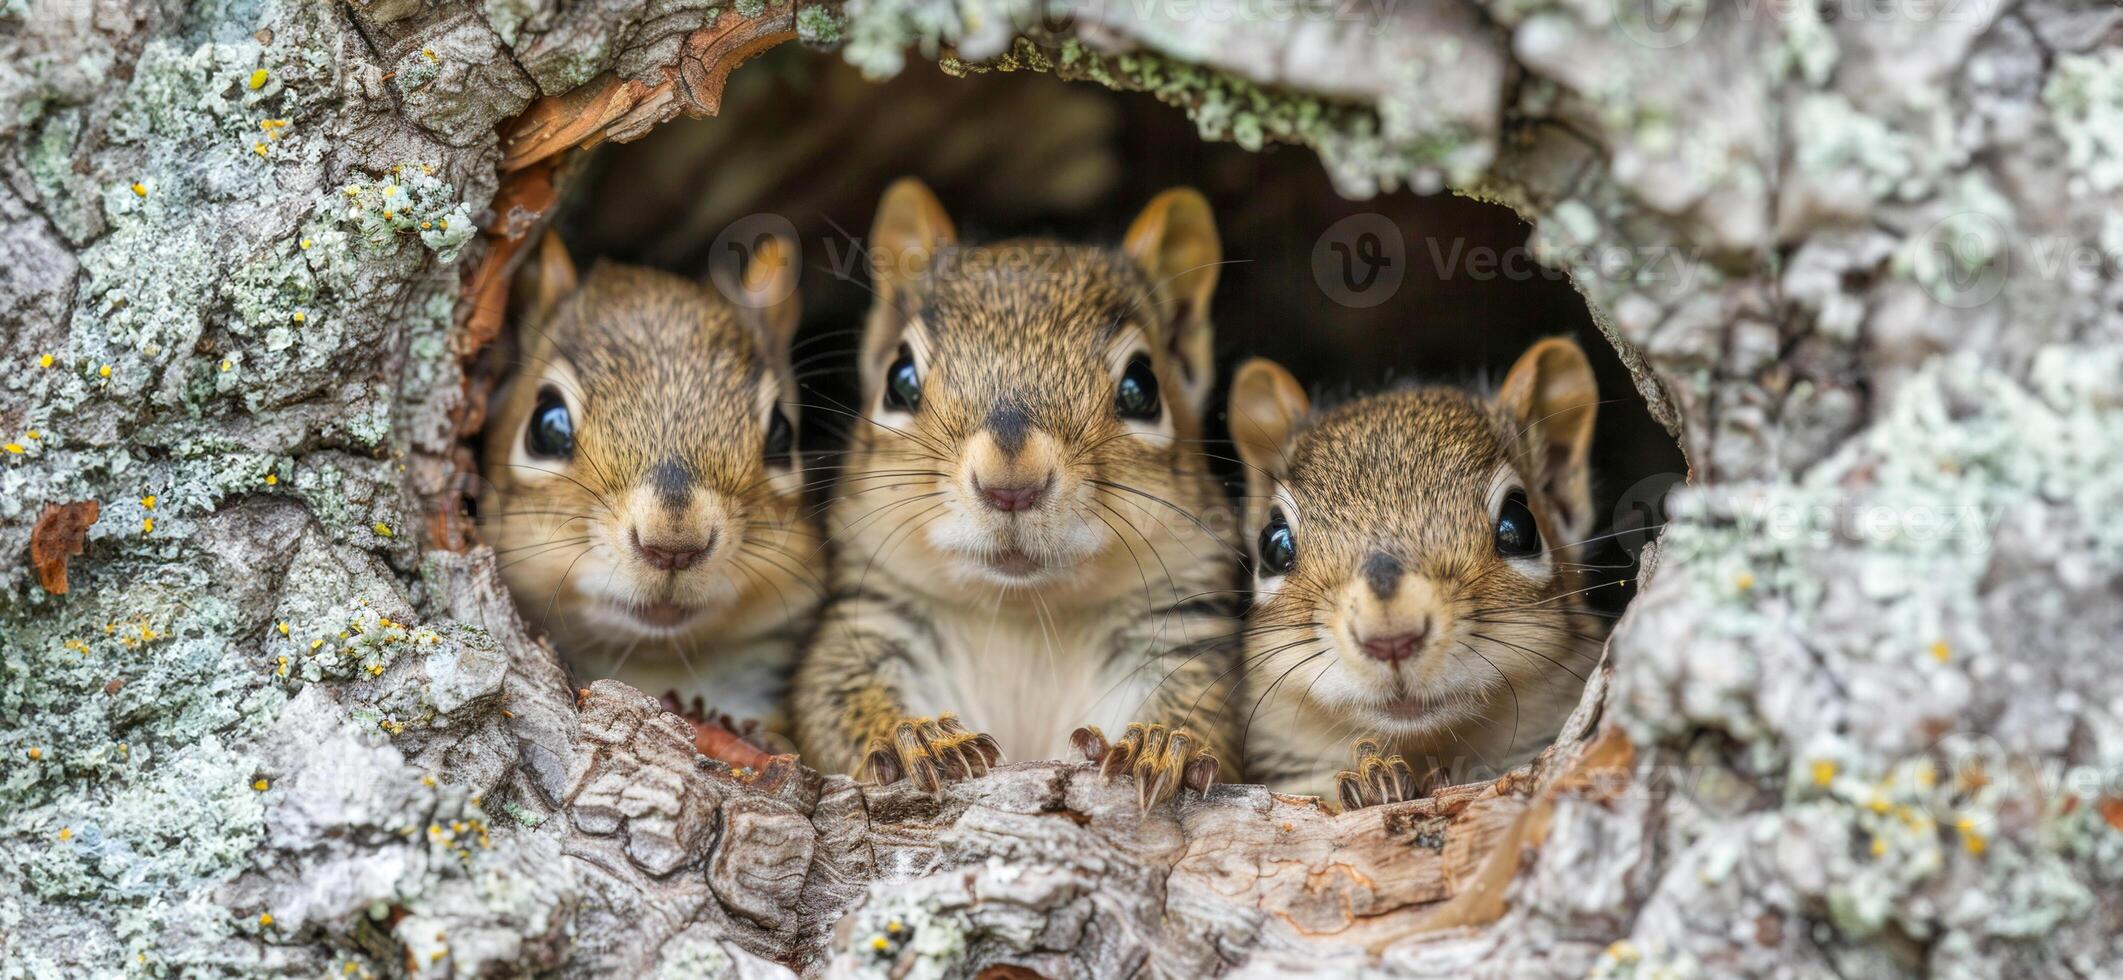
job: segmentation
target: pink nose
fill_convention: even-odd
[[[1004,512],[1013,512],[1030,509],[1038,504],[1046,491],[1047,483],[1015,486],[994,486],[980,485],[976,480],[976,485],[985,504],[993,509]]]
[[[1412,656],[1419,650],[1427,636],[1427,626],[1412,631],[1389,636],[1376,637],[1363,640],[1361,645],[1366,655],[1393,666]]]
[[[665,571],[687,569],[712,550],[716,539],[711,535],[705,545],[666,543],[659,545],[650,545],[641,540],[637,530],[631,533],[633,548],[643,561],[654,568]]]

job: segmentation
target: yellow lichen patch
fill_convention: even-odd
[[[890,947],[890,940],[882,934],[878,934],[871,937],[870,944],[873,949],[880,952],[887,951]]]
[[[261,927],[270,927],[274,921],[273,916],[269,913],[261,913],[257,921]]]
[[[28,431],[24,434],[32,441],[40,441],[43,437],[42,433],[38,430],[33,429]]]
[[[299,309],[292,313],[292,320],[297,323],[302,323],[306,321],[306,311]]]
[[[150,534],[154,531],[155,525],[153,518],[144,518],[142,522],[142,534]]]
[[[261,792],[265,792],[270,789],[270,784],[268,780],[264,778],[258,778],[250,785],[254,791]]]
[[[144,509],[150,510],[154,510],[157,502],[157,497],[152,494],[141,497],[140,502]]]
[[[390,526],[382,522],[377,522],[372,525],[372,530],[379,536],[388,538],[393,537],[395,532]]]
[[[267,473],[264,478],[264,483],[269,486],[277,485],[278,481],[277,475],[271,473]]]
[[[233,366],[232,361],[228,359],[222,359],[219,364],[219,370],[223,372],[229,371]]]
[[[283,621],[276,624],[277,631],[284,637],[289,636],[289,624]]]
[[[309,250],[313,244],[313,239],[306,237],[299,240],[298,247],[302,250]]]
[[[62,827],[57,834],[58,840],[62,842],[70,841],[73,836],[73,832],[70,827]]]
[[[108,379],[112,373],[112,365],[108,363],[104,363],[98,368],[98,373],[101,378]]]
[[[1966,818],[1956,821],[1956,828],[1960,835],[1965,850],[1972,856],[1981,856],[1988,847],[1987,837],[1976,829],[1973,820]]]
[[[438,59],[436,54],[429,48],[424,48],[422,51],[422,56],[431,62],[437,61]]]
[[[139,198],[146,198],[148,195],[148,188],[143,182],[134,182],[131,186],[132,192]]]
[[[1816,760],[1811,765],[1810,771],[1812,780],[1816,786],[1825,787],[1831,784],[1837,775],[1838,767],[1832,760]]]
[[[41,759],[43,753],[41,747],[30,747],[27,751],[27,757],[32,761],[36,761]]]
[[[16,455],[20,455],[26,452],[26,447],[18,443],[10,442],[0,446],[0,449],[3,449],[10,454]]]
[[[1871,840],[1870,849],[1872,856],[1876,858],[1882,857],[1888,852],[1888,845],[1886,839],[1879,837],[1875,837]]]
[[[325,640],[322,638],[313,639],[310,645],[310,649],[314,651],[324,646]]]
[[[46,353],[39,356],[38,361],[39,368],[50,368],[55,361],[54,355]]]
[[[255,91],[261,89],[266,83],[270,76],[266,69],[261,68],[256,70],[250,75],[247,83],[248,88]]]
[[[257,155],[263,157],[267,156],[269,152],[269,145],[264,142],[258,142],[253,145],[253,152]]]
[[[1938,662],[1943,664],[1949,661],[1951,656],[1951,648],[1944,640],[1933,642],[1929,648],[1930,655]]]
[[[1741,572],[1734,578],[1734,587],[1741,592],[1749,592],[1756,583],[1755,576],[1750,572]]]

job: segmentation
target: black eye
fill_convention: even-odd
[[[558,392],[548,388],[541,390],[526,430],[525,443],[527,451],[533,456],[555,458],[570,458],[574,452],[573,424],[565,402]]]
[[[910,348],[903,344],[899,348],[897,357],[886,370],[883,403],[885,408],[912,413],[918,409],[921,401],[921,380]]]
[[[1295,543],[1293,534],[1279,509],[1271,512],[1270,519],[1258,538],[1258,549],[1262,571],[1271,576],[1286,575],[1295,565]]]
[[[787,466],[791,462],[794,446],[794,432],[790,421],[780,408],[776,407],[770,415],[763,455],[768,465]]]
[[[1536,556],[1541,550],[1541,540],[1535,519],[1522,492],[1515,490],[1508,493],[1500,507],[1495,526],[1495,546],[1499,555],[1509,558]]]
[[[1141,420],[1156,420],[1161,414],[1158,380],[1147,355],[1137,354],[1128,363],[1119,381],[1115,401],[1116,412],[1123,418]]]

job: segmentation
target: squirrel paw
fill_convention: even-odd
[[[1419,781],[1401,755],[1384,756],[1380,745],[1369,739],[1358,739],[1351,746],[1356,769],[1339,771],[1336,775],[1338,794],[1344,811],[1391,803],[1402,802],[1419,798]]]
[[[895,724],[889,736],[873,738],[867,747],[865,769],[875,784],[886,785],[907,778],[927,792],[938,792],[945,782],[978,777],[1002,762],[1002,752],[992,736],[967,729],[949,712],[936,718],[908,717]]]
[[[1205,795],[1214,783],[1218,768],[1217,758],[1186,728],[1167,729],[1164,725],[1129,724],[1118,742],[1110,742],[1097,726],[1080,727],[1071,734],[1071,743],[1107,777],[1126,774],[1137,784],[1140,808],[1147,810],[1177,796],[1184,785]]]

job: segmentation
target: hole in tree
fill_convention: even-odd
[[[806,403],[858,404],[853,351],[871,297],[856,247],[887,183],[910,174],[932,186],[971,243],[1029,234],[1113,244],[1143,204],[1164,188],[1189,184],[1209,197],[1228,261],[1214,300],[1219,379],[1209,433],[1227,483],[1239,483],[1221,407],[1233,365],[1255,354],[1281,362],[1324,403],[1410,379],[1439,382],[1494,381],[1537,339],[1573,336],[1589,356],[1602,398],[1592,450],[1594,528],[1585,557],[1591,608],[1611,617],[1633,596],[1637,553],[1656,530],[1662,497],[1686,469],[1673,438],[1651,418],[1625,368],[1563,273],[1539,266],[1526,249],[1530,228],[1507,208],[1455,196],[1395,193],[1360,202],[1339,197],[1311,151],[1291,146],[1257,152],[1201,140],[1183,114],[1148,97],[1026,73],[953,78],[918,60],[893,81],[871,84],[837,59],[785,45],[733,73],[719,117],[668,123],[637,143],[603,146],[570,175],[555,224],[582,269],[599,259],[649,266],[706,281],[728,258],[715,254],[717,235],[747,215],[776,214],[793,224],[802,249],[802,325],[796,340]],[[841,445],[847,427],[825,412],[806,412],[800,439],[807,457],[823,462]]]

